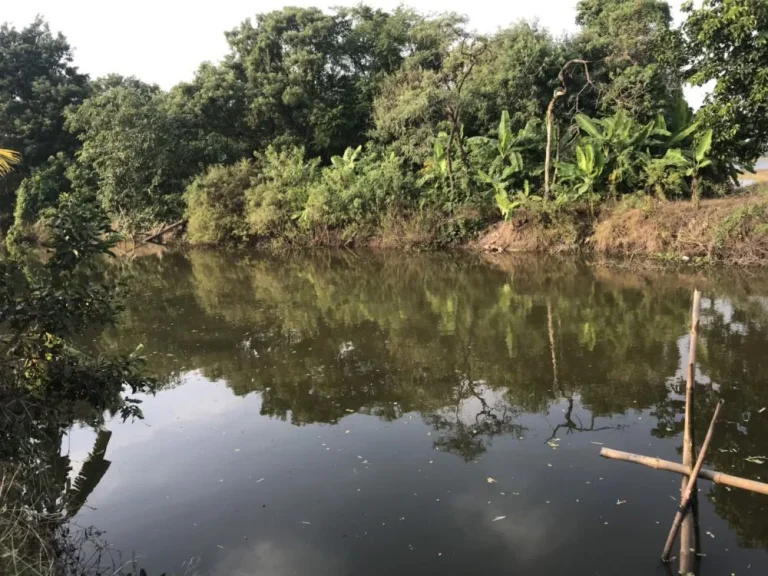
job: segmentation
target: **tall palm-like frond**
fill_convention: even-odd
[[[0,149],[0,176],[4,175],[11,171],[14,165],[18,164],[21,160],[21,155],[17,152],[10,150],[4,149]]]

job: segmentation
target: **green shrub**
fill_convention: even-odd
[[[216,245],[237,244],[245,242],[248,237],[248,224],[246,218],[246,200],[249,189],[256,174],[256,168],[253,162],[245,160],[231,166],[214,166],[204,174],[196,178],[185,190],[188,223],[187,238],[192,245]]]
[[[271,146],[262,154],[257,155],[257,162],[260,167],[260,172],[253,185],[247,192],[246,218],[250,234],[260,237],[274,237],[282,234],[295,235],[296,222],[304,210],[310,194],[310,189],[319,177],[319,159],[305,160],[305,149],[295,147],[278,150]]]

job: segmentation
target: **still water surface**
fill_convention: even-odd
[[[509,258],[490,261],[457,255],[393,256],[347,253],[278,258],[195,252],[167,254],[119,264],[131,293],[119,326],[97,337],[99,348],[128,351],[144,343],[149,370],[162,378],[162,389],[143,403],[145,421],[107,421],[105,433],[78,426],[63,442],[76,470],[98,441],[108,446],[94,488],[75,521],[82,526],[96,525],[127,559],[134,553],[151,576],[162,573],[214,575],[505,574],[638,575],[666,574],[658,558],[677,506],[679,476],[598,457],[600,445],[673,460],[681,459],[682,367],[686,362],[691,291],[696,284],[704,291],[696,429],[702,440],[718,396],[727,400],[706,465],[735,474],[768,481],[768,462],[755,458],[768,453],[768,276],[711,271],[702,276],[595,269],[572,262]],[[700,482],[702,547],[701,574],[768,574],[768,497]]]

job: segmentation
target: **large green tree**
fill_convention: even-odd
[[[26,28],[19,30],[6,23],[0,26],[0,141],[2,145],[19,152],[23,159],[16,172],[0,181],[0,227],[7,229],[15,200],[15,194],[20,182],[58,153],[72,155],[77,146],[77,139],[64,128],[64,110],[83,101],[89,92],[88,77],[82,74],[72,65],[73,55],[70,45],[62,34],[53,34],[47,24],[39,17]]]
[[[715,83],[713,92],[708,96],[699,115],[704,123],[713,129],[713,148],[717,156],[735,158],[748,165],[755,161],[768,150],[768,3],[764,0],[705,0],[699,8],[688,2],[683,9],[688,15],[683,27],[688,44],[688,56],[690,60],[689,80],[695,85],[701,86],[709,82]]]
[[[663,0],[580,0],[577,5],[577,24],[582,28],[571,41],[575,56],[589,61],[590,75],[595,88],[584,95],[598,100],[594,104],[585,99],[583,112],[590,113],[590,106],[594,106],[600,114],[609,115],[618,110],[624,110],[633,118],[643,123],[655,118],[658,114],[673,115],[677,102],[682,96],[682,79],[681,70],[683,50],[679,32],[671,28],[672,19],[669,4]]]
[[[399,10],[392,14],[364,7],[359,7],[326,14],[316,8],[290,8],[258,15],[255,21],[247,20],[227,34],[234,62],[244,70],[247,85],[249,106],[246,122],[257,130],[263,146],[271,142],[306,146],[311,154],[325,157],[342,152],[348,146],[362,142],[370,122],[370,102],[377,83],[383,75],[398,67],[413,14],[408,10]]]
[[[157,87],[132,78],[111,76],[94,82],[94,94],[75,110],[68,113],[67,126],[80,137],[82,146],[77,155],[77,163],[70,175],[77,189],[93,191],[112,218],[128,229],[139,229],[158,222],[178,218],[183,212],[181,197],[187,180],[200,169],[190,148],[190,142],[184,137],[186,126],[181,118],[169,111],[166,94]]]

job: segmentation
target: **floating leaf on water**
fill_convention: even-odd
[[[487,478],[487,483],[489,484],[493,484],[497,482],[494,478],[490,477]]]
[[[705,533],[712,538],[713,538],[714,540],[715,536],[712,532],[708,531]]]
[[[497,516],[491,521],[495,522],[498,521],[503,520],[507,517],[505,516]]]
[[[617,505],[621,505],[626,503],[628,501],[624,500],[617,500]]]
[[[311,522],[307,521],[302,521],[301,523],[305,525],[311,525]]]
[[[265,479],[266,478],[261,478],[255,483],[260,483],[264,481]]]
[[[595,445],[599,445],[600,446],[604,445],[604,443],[592,441],[591,443]]]
[[[758,414],[760,414],[764,412],[768,407],[764,407],[759,410],[758,409]]]
[[[350,434],[350,430],[346,430],[345,433],[346,434]]]
[[[764,464],[767,459],[768,461],[768,457],[764,456],[751,456],[744,459],[746,460],[746,461],[757,464]]]
[[[224,549],[224,546],[217,544],[217,547],[221,549]]]

